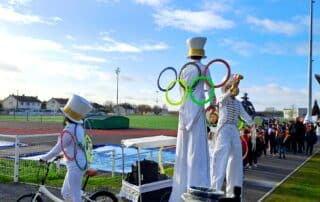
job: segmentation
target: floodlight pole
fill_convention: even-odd
[[[156,91],[157,95],[156,100],[156,105],[158,105],[159,100],[158,99],[158,95],[159,91]]]
[[[118,88],[119,78],[120,68],[119,67],[115,70],[117,77],[117,96],[116,94],[117,98],[116,96],[117,111],[117,115],[121,114],[119,112],[118,94]]]
[[[312,57],[312,48],[313,30],[313,5],[315,2],[314,0],[310,0],[310,33],[309,50],[309,54],[308,71],[308,104],[307,113],[305,117],[305,122],[312,121],[311,113],[312,97],[312,64],[313,60]]]

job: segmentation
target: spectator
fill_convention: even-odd
[[[282,127],[277,137],[277,145],[279,153],[279,157],[281,160],[281,158],[285,159],[285,149],[286,151],[285,143],[288,137],[287,135],[286,137],[286,128],[284,127]]]
[[[305,128],[301,119],[302,118],[297,118],[296,121],[295,125],[296,135],[298,147],[298,152],[301,153],[305,150],[305,144],[304,146],[305,136]]]
[[[315,132],[315,130],[312,124],[308,123],[307,125],[306,132],[306,143],[307,141],[306,155],[312,155],[313,151],[313,147],[314,145],[317,141],[317,136]]]
[[[272,124],[268,130],[268,135],[270,143],[270,155],[271,155],[275,156],[276,152],[276,125],[274,124]]]
[[[250,168],[251,170],[251,165],[249,165],[249,151],[250,149],[249,148],[250,136],[249,138],[250,130],[246,128],[243,131],[242,140],[245,141],[246,145],[248,146],[248,148],[244,148],[245,144],[242,144],[243,155],[244,155],[246,151],[248,153],[247,154],[243,160],[243,164],[245,168]],[[245,150],[249,150],[248,151],[247,151]]]
[[[291,125],[289,127],[289,131],[291,142],[291,148],[294,154],[296,154],[297,150],[297,139],[296,124],[293,122],[291,122]]]
[[[264,129],[264,146],[263,153],[264,151],[264,156],[266,156],[267,152],[266,152],[269,147],[269,140],[268,129],[269,131],[268,123],[263,122],[263,125],[262,125]]]

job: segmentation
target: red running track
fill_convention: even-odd
[[[177,134],[175,130],[147,129],[114,129],[110,130],[88,130],[87,132],[91,134],[92,135],[119,135],[146,136],[161,135],[165,135],[176,136],[176,133]],[[25,129],[5,128],[0,128],[0,134],[17,135],[22,135],[39,134],[43,134],[60,133],[61,131],[62,130],[52,129]]]

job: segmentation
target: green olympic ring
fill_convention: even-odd
[[[89,163],[91,163],[93,160],[94,153],[93,146],[92,138],[88,135],[85,135],[84,147],[85,151],[86,157]]]
[[[193,102],[194,103],[200,106],[201,106],[211,101],[215,96],[215,89],[216,88],[212,87],[209,95],[209,98],[203,101],[196,100],[192,94],[192,88],[200,81],[198,80],[202,80],[209,81],[207,82],[213,85],[211,86],[214,86],[212,80],[209,78],[205,76],[199,76],[192,80],[190,88],[184,80],[178,79],[174,80],[170,83],[166,89],[165,96],[167,103],[173,106],[175,106],[182,105],[186,100],[188,96],[188,94]],[[169,91],[175,83],[176,83],[179,82],[183,88],[184,90],[184,94],[180,101],[174,102],[169,99],[168,93]]]
[[[192,101],[199,106],[202,106],[209,102],[214,98],[215,94],[215,90],[214,85],[212,80],[206,76],[197,76],[192,82],[189,88],[189,94]],[[200,101],[195,98],[192,93],[192,89],[200,80],[204,80],[206,81],[212,86],[208,99],[204,100],[205,101]]]
[[[187,84],[184,80],[178,79],[174,80],[173,80],[168,86],[166,90],[165,95],[166,100],[170,105],[175,106],[181,105],[186,101],[188,94],[188,88]],[[171,89],[171,87],[176,83],[179,82],[182,86],[184,89],[184,94],[181,100],[177,102],[173,102],[169,99],[168,94],[169,89]]]

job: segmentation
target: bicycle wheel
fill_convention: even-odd
[[[98,202],[118,202],[118,200],[115,195],[109,192],[105,191],[99,191],[95,193],[93,193],[90,197],[90,199],[95,201]]]
[[[34,193],[30,193],[32,194],[26,194],[20,197],[17,201],[18,202],[32,202],[36,194]],[[43,201],[40,196],[37,196],[35,199],[35,201],[39,202],[43,202]]]

